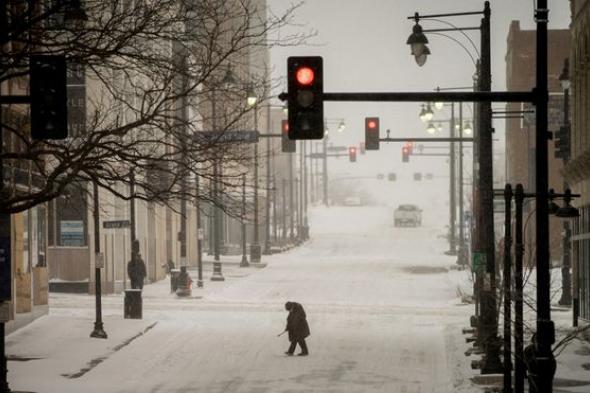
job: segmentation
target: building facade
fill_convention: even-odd
[[[571,242],[572,251],[573,291],[574,304],[578,310],[580,318],[590,322],[590,127],[590,101],[588,97],[590,90],[590,69],[588,61],[590,54],[590,1],[584,0],[570,0],[572,18],[571,31],[572,46],[570,53],[571,104],[572,108],[571,119],[571,158],[565,169],[564,173],[569,184],[573,191],[581,194],[581,198],[575,201],[575,205],[580,209],[580,217],[574,220]]]
[[[531,104],[515,103],[508,103],[505,108],[515,117],[506,119],[506,181],[514,186],[519,183],[523,184],[526,192],[535,192],[535,125],[534,108]],[[506,87],[508,91],[530,91],[536,84],[534,69],[536,62],[536,30],[521,30],[519,21],[511,21],[507,38],[506,69]],[[560,84],[559,77],[563,69],[565,59],[569,56],[570,38],[570,30],[548,30],[548,59],[549,119],[548,130],[555,133],[563,123],[563,92]],[[550,253],[553,266],[561,265],[562,247],[562,223],[560,219],[550,216]],[[550,140],[548,148],[549,153],[549,187],[559,191],[563,190],[562,160],[555,158],[554,141]],[[535,236],[533,225],[528,225],[525,235],[525,247],[532,251]],[[524,209],[524,216],[534,218],[534,207],[532,203],[526,203]],[[534,264],[534,260],[528,259],[527,264]],[[522,116],[518,116],[518,111],[523,111]]]

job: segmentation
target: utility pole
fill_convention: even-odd
[[[450,219],[449,248],[448,255],[456,255],[456,203],[456,179],[455,175],[456,171],[455,154],[455,143],[452,139],[450,142],[450,156],[449,160],[450,176],[450,203],[449,201],[450,209]],[[451,110],[450,129],[449,131],[451,139],[455,137],[455,119],[454,104],[452,101],[451,106]]]
[[[480,202],[478,212],[477,229],[479,233],[479,239],[478,250],[485,259],[485,269],[481,291],[481,310],[480,327],[481,342],[484,346],[485,358],[482,370],[484,374],[501,372],[500,343],[497,333],[498,327],[498,320],[496,310],[496,282],[494,225],[493,206],[493,159],[492,138],[491,101],[482,101],[479,105],[479,119],[480,123],[478,145],[479,180],[478,178],[479,198]],[[479,92],[491,92],[491,70],[490,17],[491,13],[489,1],[486,1],[484,7],[484,16],[481,21],[481,56],[479,88]]]
[[[535,158],[536,170],[536,248],[537,320],[537,338],[535,348],[535,355],[538,369],[533,378],[539,393],[551,393],[556,366],[556,362],[551,348],[555,341],[555,327],[551,319],[550,294],[549,233],[548,200],[548,83],[547,35],[548,11],[547,0],[538,0],[535,12],[535,18],[537,26],[536,92],[537,96],[536,105],[536,136],[535,140],[536,152]]]
[[[259,263],[261,260],[261,247],[259,243],[259,205],[258,201],[259,177],[259,154],[258,143],[254,143],[254,216],[253,241],[250,247],[250,261],[253,263]],[[257,129],[258,125],[258,111],[256,106],[253,108],[254,112],[254,128]]]
[[[463,191],[463,143],[462,138],[459,142],[459,162],[458,166],[459,178],[458,185],[459,183],[459,248],[458,265],[463,266],[467,265],[465,245],[464,226],[464,208],[463,204],[464,200]],[[463,104],[464,103],[460,102],[459,107],[459,124],[460,136],[463,137]]]

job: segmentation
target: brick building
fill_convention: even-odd
[[[523,118],[506,119],[506,182],[513,184],[522,183],[527,192],[535,192],[535,122],[534,113],[525,113]],[[507,39],[506,68],[506,88],[510,91],[530,91],[535,85],[536,30],[521,30],[519,21],[511,22]],[[566,29],[561,30],[548,30],[548,85],[550,94],[549,105],[549,131],[556,132],[563,123],[563,94],[559,79],[565,60],[569,56],[570,40],[570,32]],[[549,140],[549,186],[559,192],[563,189],[562,160],[554,158],[554,142]],[[550,241],[551,261],[555,265],[561,262],[561,221],[554,217],[550,217]],[[525,247],[532,251],[534,235],[534,225],[527,225],[525,236]],[[530,111],[535,108],[529,104],[509,103],[506,107],[507,111]],[[524,210],[525,218],[534,213],[532,203],[527,203]]]

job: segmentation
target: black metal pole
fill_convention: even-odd
[[[96,310],[94,328],[89,337],[107,339],[107,334],[104,330],[102,318],[101,297],[101,269],[98,264],[102,256],[100,252],[100,232],[99,209],[99,191],[97,182],[93,182],[93,202],[94,206],[93,213],[94,222],[95,274],[95,312]]]
[[[513,196],[512,188],[510,184],[506,184],[504,192],[505,209],[503,263],[503,280],[504,302],[504,322],[503,345],[503,362],[504,369],[503,378],[504,386],[503,393],[512,393],[512,385],[511,334],[511,308],[512,304],[511,291],[511,271],[512,267],[511,254],[512,243],[511,226],[511,204]]]
[[[480,331],[485,353],[482,373],[500,373],[502,369],[500,358],[500,342],[497,335],[498,325],[496,290],[495,245],[493,208],[493,157],[492,142],[491,101],[484,101],[479,104],[480,113],[479,146],[479,177],[480,211],[478,224],[479,232],[480,251],[485,258],[486,267],[483,279],[483,288],[481,288],[482,305],[481,314],[481,327]],[[484,5],[484,16],[481,22],[481,65],[480,92],[491,92],[491,67],[490,18],[491,12],[488,0]]]
[[[200,201],[200,185],[199,176],[196,176],[195,182],[196,192],[196,215],[197,237],[197,266],[198,270],[197,287],[203,287],[203,275],[202,256],[203,236],[203,232],[201,220]]]
[[[536,271],[537,283],[537,340],[535,353],[538,371],[533,378],[539,393],[551,393],[556,364],[551,348],[555,340],[555,330],[550,311],[550,281],[549,248],[548,184],[548,90],[547,27],[548,17],[547,0],[538,0],[535,12],[535,18],[537,25],[537,54],[536,65],[537,69],[536,92],[537,96],[536,107],[536,154],[535,158],[536,168],[536,259],[537,267]]]
[[[253,241],[250,246],[250,259],[252,263],[256,263],[260,262],[261,258],[261,247],[259,243],[259,216],[258,189],[258,184],[259,180],[258,175],[258,169],[259,165],[258,158],[259,153],[258,150],[258,144],[254,144],[254,195],[253,208],[254,212],[253,227]],[[256,114],[254,118],[257,118]]]
[[[455,172],[456,174],[455,151],[455,145],[454,140],[450,142],[450,156],[449,160],[450,178],[450,197],[449,206],[450,210],[449,247],[448,255],[457,255],[456,244],[456,192],[455,187],[456,183]],[[450,138],[455,138],[455,120],[454,103],[451,103],[451,117],[449,134]]]
[[[464,208],[463,204],[464,200],[463,193],[463,142],[459,140],[459,159],[458,170],[459,204],[459,248],[458,265],[463,266],[467,264],[465,247],[464,220]],[[459,124],[460,136],[463,137],[463,105],[462,101],[459,105]]]
[[[246,227],[245,217],[246,215],[246,175],[245,172],[242,176],[242,196],[241,219],[241,230],[242,252],[242,257],[240,267],[249,267],[249,263],[247,257]]]
[[[213,268],[213,272],[211,276],[211,281],[224,281],[225,279],[222,273],[222,265],[220,261],[221,231],[221,208],[218,206],[213,206],[214,211],[213,214],[214,259]],[[218,204],[220,203],[219,180],[219,164],[218,160],[215,160],[214,164],[213,187],[214,203]]]
[[[523,231],[523,215],[524,189],[522,185],[517,183],[514,196],[515,202],[515,263],[514,280],[515,302],[514,308],[515,316],[515,326],[514,351],[515,355],[514,382],[514,389],[515,393],[524,393],[525,370],[523,336],[524,332],[523,315],[523,258],[524,254]]]
[[[253,241],[250,246],[250,261],[253,263],[259,263],[261,260],[261,247],[259,241],[259,203],[258,198],[259,192],[259,154],[258,143],[254,143],[254,204],[253,208],[254,212],[253,233]],[[253,109],[254,113],[254,128],[257,129],[258,125],[258,111],[256,107]]]

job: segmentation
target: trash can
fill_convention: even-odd
[[[142,319],[142,291],[139,289],[125,289],[124,308],[124,319]]]
[[[171,289],[171,293],[174,293],[178,288],[178,277],[180,273],[180,269],[171,269],[170,272],[170,279]]]

